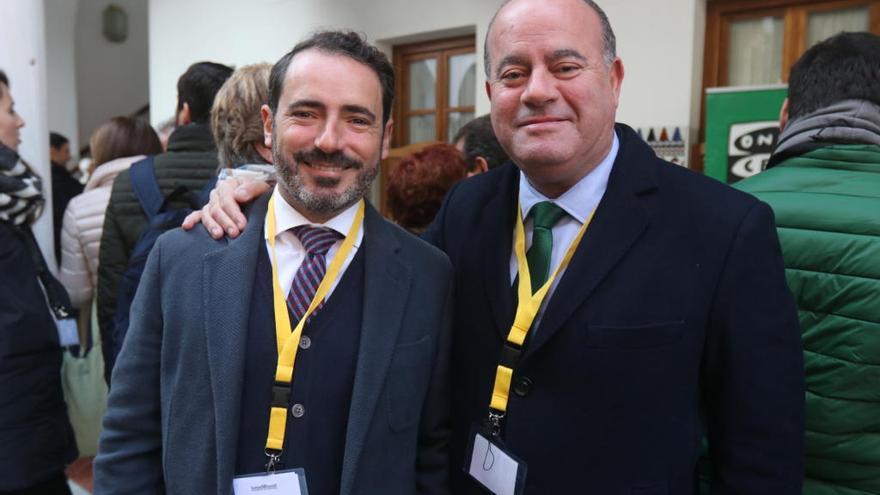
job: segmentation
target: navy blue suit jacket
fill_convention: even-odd
[[[238,239],[214,241],[203,228],[187,232],[177,229],[160,237],[151,253],[132,308],[132,323],[113,372],[113,380],[95,465],[95,492],[105,494],[179,493],[184,494],[231,494],[235,466],[242,392],[244,386],[245,345],[258,253],[264,248],[263,225],[269,195],[255,202],[249,217],[250,226]],[[345,495],[370,495],[378,493],[447,494],[449,308],[452,271],[445,255],[386,221],[368,204],[364,219],[364,288],[361,333],[343,454],[340,494]],[[277,354],[264,357],[275,362]]]
[[[696,468],[702,436],[707,435],[714,464],[715,493],[799,494],[802,476],[803,376],[800,334],[794,302],[786,284],[772,212],[766,204],[711,179],[660,160],[630,127],[617,125],[620,147],[605,193],[592,222],[547,307],[537,332],[528,341],[514,377],[504,434],[508,448],[528,464],[526,494],[586,493],[613,494],[690,494],[696,491]],[[453,431],[452,457],[453,493],[481,493],[461,470],[470,425],[486,416],[496,365],[516,309],[509,271],[519,172],[510,164],[458,184],[450,193],[425,237],[450,255],[456,273],[452,347]]]

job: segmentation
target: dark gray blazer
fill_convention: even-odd
[[[116,364],[95,467],[95,493],[134,493],[231,494],[234,473],[245,355],[243,351],[257,254],[264,241],[262,226],[267,208],[268,194],[255,203],[249,216],[249,228],[238,239],[215,241],[200,227],[188,233],[178,229],[160,237],[150,255],[131,313],[131,327]],[[451,265],[443,253],[387,222],[368,204],[364,222],[365,271],[362,331],[348,424],[340,494],[372,494],[447,493],[448,373],[451,290]]]

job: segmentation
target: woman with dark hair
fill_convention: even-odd
[[[420,235],[430,223],[439,210],[443,199],[454,183],[466,177],[467,169],[463,154],[454,147],[446,144],[438,144],[429,146],[404,158],[391,172],[386,192],[391,216],[394,221],[413,234]]]
[[[114,179],[121,172],[148,155],[162,152],[161,142],[152,127],[145,120],[126,117],[115,117],[96,129],[89,142],[93,160],[89,180],[83,193],[73,198],[65,211],[61,236],[62,258],[59,278],[69,293],[73,306],[80,309],[80,325],[83,329],[90,318],[91,306],[96,284],[99,249],[105,215]]]
[[[41,181],[19,157],[17,152],[24,120],[15,112],[7,76],[0,70],[0,398],[0,494],[70,494],[64,473],[64,466],[76,458],[76,447],[62,392],[61,375],[62,352],[55,320],[65,316],[69,302],[62,286],[52,276],[29,227],[42,212],[44,204]],[[47,305],[47,296],[54,309]]]

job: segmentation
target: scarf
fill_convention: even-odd
[[[789,121],[780,135],[779,140],[766,168],[772,167],[789,157],[800,155],[812,150],[834,144],[867,144],[880,145],[880,106],[867,100],[844,100]]]
[[[18,226],[26,226],[32,223],[41,214],[45,202],[42,193],[42,185],[40,180],[12,149],[0,144],[0,221]]]

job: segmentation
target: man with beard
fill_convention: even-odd
[[[160,238],[151,254],[132,311],[130,330],[119,357],[95,467],[96,493],[154,493],[158,486],[175,493],[295,493],[305,485],[311,494],[447,493],[448,354],[451,267],[444,254],[385,221],[363,198],[387,152],[391,131],[390,112],[393,95],[393,69],[386,57],[355,33],[321,32],[297,45],[273,67],[269,84],[269,103],[261,108],[266,146],[271,148],[279,180],[273,191],[254,202],[247,215],[255,227],[232,241],[214,241],[204,230],[174,231]]]

